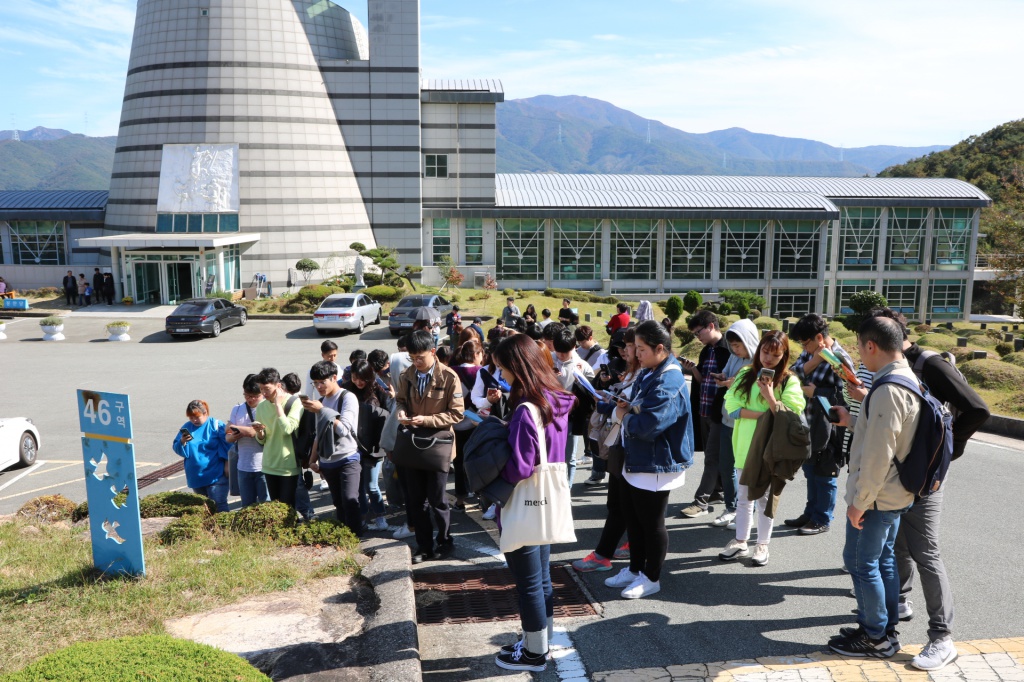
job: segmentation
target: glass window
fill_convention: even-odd
[[[927,209],[919,208],[892,208],[890,211],[886,255],[887,259],[886,263],[890,270],[920,270],[922,265],[922,253],[924,233],[926,227]]]
[[[819,250],[822,222],[814,221],[777,221],[774,236],[773,263],[772,276],[776,278],[797,279],[814,279],[818,278],[819,260]]]
[[[483,262],[483,223],[482,219],[474,219],[470,218],[465,220],[465,261],[466,265],[481,265]]]
[[[445,257],[451,257],[451,234],[450,219],[444,218],[434,218],[432,221],[432,265],[440,265]]]
[[[67,265],[65,228],[65,223],[50,221],[13,221],[9,223],[13,265]]]
[[[752,220],[722,220],[721,269],[722,278],[760,278],[764,276],[765,268],[765,248],[768,222]]]
[[[813,312],[817,312],[816,301],[816,289],[773,289],[770,298],[770,310],[772,317],[779,319],[790,317],[801,317]]]
[[[425,177],[432,178],[448,178],[448,154],[425,154]]]
[[[611,254],[610,275],[613,280],[647,280],[656,279],[656,261],[657,237],[656,222],[652,220],[613,220],[611,232]]]
[[[173,216],[170,214],[157,214],[157,223],[156,232],[173,232]]]
[[[542,221],[535,219],[496,219],[496,272],[499,279],[544,281],[544,233]]]
[[[569,280],[601,280],[601,223],[597,220],[587,219],[583,220],[553,220],[554,258],[554,279]]]
[[[939,270],[955,270],[962,271],[967,269],[967,259],[969,248],[969,241],[972,229],[973,209],[937,209],[934,227],[934,245],[933,262]]]
[[[188,218],[187,214],[174,214],[173,219],[173,231],[176,233],[184,233],[188,231]]]
[[[666,224],[666,249],[664,266],[666,279],[709,279],[711,275],[713,236],[713,220],[668,220]]]
[[[239,230],[238,214],[231,213],[233,214],[221,214],[219,217],[219,232],[238,232]]]
[[[870,280],[840,280],[837,285],[837,299],[836,303],[839,314],[853,314],[854,312],[849,303],[850,297],[859,291],[870,290],[874,290],[874,283]]]
[[[881,209],[873,208],[841,207],[838,262],[838,269],[842,271],[872,270],[877,268],[877,257]]]
[[[202,220],[202,232],[213,233],[218,232],[218,214],[204,214],[200,216]]]
[[[890,308],[906,315],[913,314],[918,314],[918,309],[920,298],[920,282],[916,280],[884,280],[883,295],[886,299]]]
[[[203,214],[188,214],[188,232],[196,233],[199,232],[203,232]]]
[[[962,280],[935,280],[930,287],[929,310],[932,315],[938,317],[944,316],[955,317],[962,317],[964,313],[964,301],[966,286],[966,282]]]

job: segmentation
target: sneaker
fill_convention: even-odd
[[[784,525],[789,527],[800,528],[807,525],[810,520],[808,516],[802,514],[798,517],[794,519],[788,519],[783,521]]]
[[[415,536],[415,532],[408,527],[407,523],[406,523],[392,535],[395,540],[409,538]]]
[[[524,647],[525,641],[522,637],[519,640],[512,644],[505,645],[501,647],[500,652],[503,653],[507,653],[511,654],[514,650],[521,649]],[[550,647],[549,650],[545,657],[547,660],[551,660],[552,657]]]
[[[855,639],[865,636],[865,632],[861,625],[854,627],[846,627],[840,628],[839,635],[830,638],[829,642],[831,643],[835,641]],[[898,638],[899,632],[894,629],[887,632],[886,635],[896,652],[900,652],[901,646]]]
[[[928,642],[919,654],[911,660],[911,665],[920,670],[933,671],[941,669],[956,659],[958,653],[951,639],[942,639]]]
[[[830,650],[840,655],[858,658],[889,658],[895,655],[897,650],[888,636],[877,639],[870,638],[866,632],[861,631],[856,637],[848,638],[833,638],[828,645]]]
[[[625,567],[617,574],[609,578],[604,581],[606,586],[614,588],[625,588],[630,586],[639,576],[629,570],[629,567]]]
[[[545,670],[547,665],[547,652],[540,654],[534,654],[529,652],[523,645],[510,651],[500,651],[495,658],[495,663],[498,667],[509,670],[523,670],[528,671],[541,672]]]
[[[496,516],[496,505],[492,503],[482,515],[483,520],[495,520]]]
[[[605,484],[604,475],[597,473],[592,473],[590,477],[586,479],[583,483],[585,486],[592,487],[600,486]]]
[[[684,508],[679,512],[679,516],[683,518],[695,518],[709,513],[713,509],[709,506],[705,506],[703,507],[696,503],[694,503]]]
[[[389,530],[389,525],[384,517],[377,517],[374,521],[366,526],[366,531],[377,532],[381,532]]]
[[[757,566],[759,567],[764,566],[768,563],[769,557],[769,552],[768,545],[759,543],[755,546],[751,561],[753,566]]]
[[[734,521],[736,517],[736,512],[727,510],[713,520],[711,525],[718,527],[723,527]]]
[[[741,557],[745,557],[749,555],[749,551],[747,542],[731,539],[723,551],[719,554],[719,558],[723,561],[733,561]]]
[[[720,503],[724,503],[725,501],[724,492],[718,492],[713,494],[712,494],[708,501],[709,504]]]
[[[445,540],[441,541],[442,540],[437,541],[435,553],[438,557],[447,557],[453,554],[455,549],[454,537],[449,537]]]
[[[573,561],[572,564],[573,568],[579,572],[607,571],[612,569],[611,561],[596,554],[596,552],[592,552],[582,559]]]
[[[829,532],[830,528],[829,524],[821,524],[811,522],[813,523],[808,523],[798,529],[798,534],[803,535],[815,535]]]
[[[584,455],[584,456],[577,458],[577,467],[592,466],[593,462],[592,458]]]
[[[319,491],[324,492],[329,491],[329,486],[326,480],[322,478],[319,487]]]
[[[907,600],[899,603],[898,608],[898,617],[900,621],[905,622],[911,620],[914,614],[911,600]]]
[[[729,521],[726,527],[729,530],[735,530],[736,528],[736,522],[734,518],[733,520]]]
[[[438,558],[438,556],[434,551],[427,552],[417,548],[412,556],[411,563],[414,564],[418,564]]]
[[[660,581],[650,581],[642,572],[638,576],[629,586],[622,590],[621,595],[623,599],[637,599],[655,594],[660,591]]]
[[[618,560],[629,559],[630,557],[630,553],[629,542],[625,542],[625,543],[616,549],[614,553],[613,558]]]

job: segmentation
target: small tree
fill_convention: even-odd
[[[485,298],[489,298],[492,291],[495,291],[498,287],[498,283],[496,279],[489,274],[486,274],[484,281],[483,286]]]
[[[860,325],[870,310],[877,307],[886,307],[888,304],[887,300],[882,294],[872,290],[863,290],[852,295],[849,300],[849,306],[855,313],[847,315],[842,319],[842,323],[848,329],[855,332],[859,329]]]
[[[755,292],[735,290],[724,290],[719,293],[720,298],[724,301],[729,303],[738,313],[738,306],[740,301],[744,301],[751,310],[755,309],[762,310],[766,307],[767,303],[765,298]]]
[[[746,301],[741,299],[735,306],[736,314],[742,319],[746,319],[750,315],[751,309],[749,305]]]
[[[449,287],[456,290],[463,283],[465,276],[457,268],[452,260],[449,256],[442,256],[439,268],[439,273],[444,283],[441,288],[441,291]]]
[[[301,272],[305,283],[309,284],[311,278],[314,272],[320,269],[320,265],[314,260],[308,258],[304,258],[296,262],[295,269]]]
[[[403,271],[403,275],[409,283],[412,290],[417,291],[415,284],[412,279],[412,276],[422,272],[422,266],[412,265],[406,265]]]
[[[690,290],[684,297],[681,302],[684,310],[692,314],[702,305],[703,299],[700,293],[694,290]]]
[[[686,306],[686,302],[677,296],[673,295],[668,298],[662,307],[666,315],[674,325],[681,316]]]

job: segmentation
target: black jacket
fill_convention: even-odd
[[[700,370],[711,352],[715,354],[717,372],[722,372],[731,354],[724,332],[720,341],[713,346],[704,346],[699,354],[697,362],[698,370]],[[691,407],[691,414],[695,421],[694,435],[695,451],[704,451],[703,435],[699,426],[700,408],[700,385],[691,381],[690,391]],[[710,420],[714,423],[722,423],[722,414],[721,410],[725,389],[716,389],[716,396],[711,408]]]
[[[937,400],[950,405],[959,412],[953,421],[954,460],[962,455],[969,439],[989,418],[990,412],[986,403],[967,383],[956,369],[940,356],[934,356],[925,361],[920,378]],[[904,355],[911,367],[914,367],[923,350],[916,343],[904,351]]]
[[[99,295],[103,288],[104,277],[102,273],[94,273],[92,280],[92,284],[95,295]]]
[[[501,474],[512,453],[509,441],[509,431],[506,423],[495,417],[488,417],[474,429],[465,446],[464,459],[464,468],[469,489],[490,499],[502,506],[507,502],[515,486],[504,479]]]

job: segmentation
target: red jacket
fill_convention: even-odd
[[[630,315],[627,313],[619,313],[610,318],[606,328],[609,334],[613,334],[617,329],[628,327],[630,320]]]

